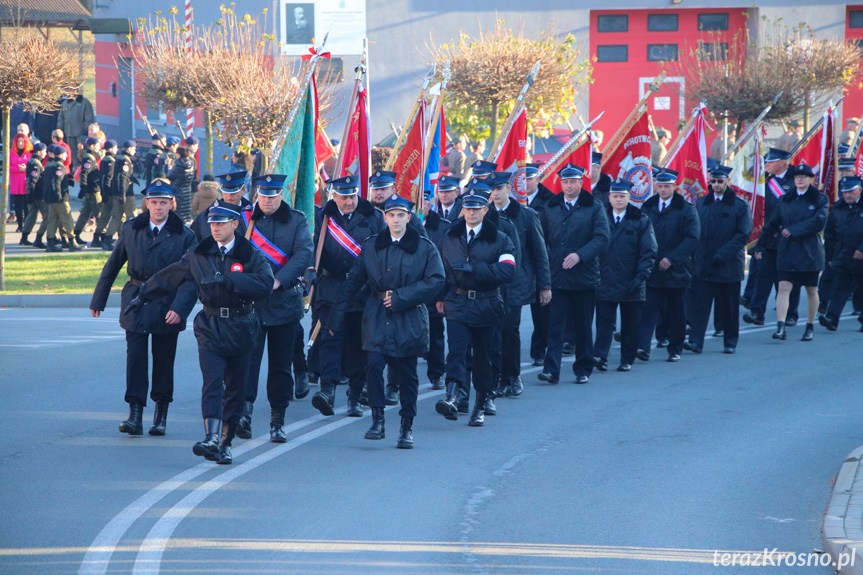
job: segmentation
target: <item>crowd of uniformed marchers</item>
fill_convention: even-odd
[[[369,406],[372,420],[365,439],[385,438],[385,406],[401,404],[397,447],[412,448],[419,386],[418,358],[423,356],[431,389],[445,390],[434,411],[453,422],[465,413],[472,428],[497,413],[496,398],[522,396],[520,319],[525,304],[531,311],[530,358],[540,381],[555,385],[562,379],[562,356],[573,355],[573,382],[586,385],[594,370],[607,371],[614,339],[620,342],[618,372],[630,372],[636,360],[649,361],[654,349],[664,349],[669,362],[679,362],[684,351],[702,353],[711,312],[724,354],[737,352],[740,303],[749,309],[743,321],[763,325],[771,291],[776,288],[776,340],[786,340],[804,287],[807,299],[804,341],[812,341],[820,294],[820,324],[834,332],[848,300],[863,278],[863,210],[860,203],[861,181],[846,162],[841,164],[840,196],[830,210],[828,197],[815,188],[810,167],[788,165],[789,153],[772,147],[766,157],[765,224],[752,252],[747,290],[741,295],[746,249],[753,227],[749,206],[730,183],[730,169],[718,164],[709,169],[709,192],[691,205],[677,190],[678,173],[655,167],[652,194],[640,207],[630,202],[630,184],[601,175],[590,193],[581,188],[587,167],[567,164],[558,171],[563,191],[555,195],[538,183],[538,164],[527,164],[527,203],[517,202],[510,188],[511,173],[497,172],[495,164],[477,159],[467,182],[444,175],[434,200],[428,191],[420,209],[394,193],[395,173],[378,171],[371,176],[368,200],[358,196],[360,180],[349,175],[329,182],[330,199],[316,211],[312,231],[306,217],[283,201],[285,176],[269,174],[251,179],[239,169],[217,177],[222,195],[188,227],[174,211],[176,189],[157,177],[145,188],[145,211],[134,216],[134,202],[95,289],[90,309],[98,317],[124,264],[129,277],[122,290],[120,322],[127,337],[126,401],[130,412],[119,431],[142,436],[147,392],[155,405],[151,435],[164,435],[174,388],[173,376],[177,339],[197,301],[204,307],[193,319],[202,376],[201,406],[206,435],[192,450],[210,461],[229,464],[234,438],[250,439],[265,347],[271,442],[286,442],[285,412],[291,400],[305,398],[312,382],[321,385],[310,403],[326,417],[336,414],[339,386],[346,390],[345,416],[361,418]],[[45,189],[61,194],[64,173],[49,162]],[[310,293],[313,344],[306,357],[306,335],[301,325]],[[121,219],[127,201],[125,193],[114,214]],[[148,351],[152,354],[152,377],[148,377]]]

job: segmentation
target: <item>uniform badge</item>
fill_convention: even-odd
[[[220,205],[218,200],[217,200],[213,203],[213,207],[219,207],[219,205]]]
[[[36,177],[38,177],[38,171],[33,170],[35,171],[31,172],[31,176],[35,178]]]
[[[230,174],[229,174],[225,176],[225,181],[230,182],[232,179]]]
[[[63,170],[58,168],[56,171],[56,175],[58,176],[62,176],[63,174]]]
[[[159,163],[159,159],[157,156],[154,160],[154,164],[158,164]]]
[[[90,167],[90,163],[88,162],[84,164],[84,168],[87,169],[91,168]]]
[[[266,179],[267,182],[272,182],[272,177],[268,175]]]
[[[234,272],[243,272],[244,268],[242,264],[238,262],[232,264],[230,270]]]
[[[809,210],[814,210],[815,208],[815,206],[810,204],[808,207]]]
[[[124,172],[128,172],[129,170],[129,168],[128,164],[124,164],[122,168]]]

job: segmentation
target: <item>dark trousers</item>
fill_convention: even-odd
[[[467,356],[468,348],[472,349],[472,377],[474,388],[479,392],[492,392],[496,386],[493,382],[491,352],[494,328],[490,326],[480,327],[471,327],[460,321],[452,319],[447,319],[447,334],[448,350],[446,368],[446,378],[447,382],[453,381],[461,383],[467,382]]]
[[[323,329],[321,329],[312,347],[308,349],[307,362],[308,371],[320,375],[321,370],[320,365],[319,354],[321,343]],[[314,330],[314,326],[316,326],[319,319],[319,315],[313,306],[312,311],[311,320],[312,330]]]
[[[820,276],[818,286],[819,306],[825,309],[828,307],[835,285],[835,273],[832,266],[827,265]]]
[[[607,361],[609,356],[613,334],[616,324],[617,310],[619,306],[621,319],[621,363],[632,365],[635,361],[638,344],[638,328],[640,320],[642,302],[635,301],[625,302],[599,301],[596,305],[596,339],[594,345],[594,355]]]
[[[147,393],[149,386],[148,376],[149,370],[148,347],[149,339],[152,338],[153,376],[150,397],[154,402],[163,401],[171,402],[173,398],[174,382],[174,364],[178,337],[178,333],[160,334],[149,334],[126,331],[127,350],[126,387],[125,401],[128,403],[135,402],[146,405]]]
[[[300,322],[296,322],[296,331],[294,343],[292,362],[294,376],[308,371],[308,367],[305,354],[306,349],[305,348],[306,344],[304,330]]]
[[[199,347],[199,361],[203,378],[201,405],[204,419],[222,419],[225,424],[236,424],[242,414],[243,402],[246,396],[246,387],[252,355],[252,351],[243,354],[232,356],[224,356],[214,351]]]
[[[855,275],[842,273],[838,271],[834,273],[834,284],[826,315],[835,322],[838,322],[840,317],[849,298],[857,286],[863,286],[863,274],[859,274]]]
[[[351,388],[360,390],[364,387],[366,366],[366,354],[362,349],[362,312],[345,312],[342,329],[330,335],[329,330],[322,328],[319,335],[319,357],[321,381],[328,381],[337,383],[342,379],[343,375],[347,377]],[[320,306],[319,316],[325,326],[331,310],[330,306]]]
[[[715,315],[714,324],[721,327],[724,333],[724,347],[737,348],[739,332],[739,316],[740,282],[711,282],[696,280],[693,284],[694,289],[690,309],[688,310],[691,328],[688,342],[703,349],[705,336],[711,310],[715,302]]]
[[[746,285],[744,290],[743,297],[750,303],[752,299],[757,281],[759,262],[755,257],[750,257]]]
[[[497,389],[500,385],[502,372],[503,354],[503,325],[504,317],[499,318],[493,329],[491,349],[492,375],[492,385],[493,389]],[[468,366],[470,370],[470,359],[468,359]]]
[[[444,376],[446,372],[445,327],[443,316],[430,316],[429,317],[430,345],[429,350],[425,357],[427,364],[427,376],[429,380]]]
[[[369,407],[385,408],[385,384],[383,375],[384,367],[387,368],[388,378],[398,387],[401,407],[399,416],[414,418],[417,413],[418,382],[417,367],[417,357],[399,357],[387,356],[378,352],[366,352],[367,357],[366,378],[368,386]]]
[[[682,354],[686,328],[684,298],[685,288],[654,288],[648,287],[643,307],[638,339],[638,348],[650,352],[652,339],[661,313],[667,326],[669,343],[667,350],[669,355]]]
[[[514,380],[520,376],[521,364],[521,349],[520,326],[522,306],[514,306],[503,316],[502,331],[502,344],[501,385],[510,385]]]
[[[291,362],[293,354],[288,355],[288,350],[293,350],[297,332],[296,328],[297,322],[274,326],[262,326],[260,336],[252,354],[245,400],[254,403],[257,397],[259,380],[265,342],[267,347],[268,366],[267,381],[267,397],[271,408],[285,409],[293,395],[294,382],[291,371]]]
[[[573,373],[577,376],[590,376],[594,365],[594,357],[592,327],[595,298],[595,290],[567,290],[553,289],[549,313],[548,346],[543,371],[556,377],[560,375],[562,351],[564,341],[565,327],[568,316],[574,330],[575,358]]]
[[[10,211],[16,215],[18,229],[22,229],[27,215],[27,195],[23,194],[10,194],[11,205],[11,209]]]
[[[755,287],[749,308],[753,316],[760,319],[764,319],[771,290],[778,287],[777,250],[766,250],[761,251],[762,257],[757,266],[758,274]],[[787,319],[799,319],[798,311],[800,300],[800,286],[794,286],[791,291]]]
[[[533,326],[533,331],[531,336],[530,351],[530,355],[532,359],[542,359],[545,357],[547,345],[547,337],[549,318],[549,305],[542,306],[538,301],[530,304],[531,315]]]

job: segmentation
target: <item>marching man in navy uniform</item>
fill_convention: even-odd
[[[362,320],[362,347],[367,355],[366,379],[373,422],[364,438],[372,440],[385,439],[385,403],[383,367],[399,387],[401,424],[397,447],[408,449],[413,447],[412,424],[415,416],[418,393],[417,358],[429,350],[429,324],[426,303],[439,293],[444,284],[444,270],[435,245],[409,225],[412,203],[393,195],[384,205],[387,229],[365,240],[360,254],[342,287],[338,302],[331,314],[329,324],[338,330],[349,300],[364,301]]]
[[[330,315],[348,274],[361,252],[364,240],[386,229],[382,214],[368,201],[358,197],[359,181],[355,176],[346,176],[330,181],[334,194],[321,211],[316,214],[314,241],[316,247],[324,234],[319,273],[306,272],[310,282],[316,285],[312,304],[321,327],[317,342],[321,390],[313,395],[312,405],[324,415],[334,415],[336,386],[345,374],[348,380],[347,416],[362,417],[360,400],[366,377],[366,359],[363,351],[361,326],[364,303],[353,299],[346,309],[342,328],[330,325]],[[324,230],[324,215],[328,224]]]
[[[447,384],[446,399],[438,401],[435,410],[449,420],[457,420],[456,393],[460,383],[467,381],[467,349],[472,348],[472,379],[476,394],[476,401],[469,422],[470,427],[483,426],[486,397],[495,390],[496,385],[493,381],[491,351],[494,327],[504,315],[504,304],[499,287],[512,281],[516,274],[515,248],[509,238],[491,222],[485,220],[489,199],[490,185],[478,178],[472,178],[468,185],[468,190],[463,196],[463,216],[452,225],[439,246],[446,273],[447,287],[443,301],[437,301],[438,311],[444,313],[447,320],[448,350],[446,374]]]
[[[238,232],[244,235],[253,211],[253,205],[245,198],[247,171],[236,171],[216,176],[223,199],[216,201],[223,206],[225,203],[240,206],[241,214],[238,225]],[[200,241],[210,236],[210,227],[208,223],[208,210],[204,210],[195,218],[190,227]]]
[[[819,317],[819,323],[829,331],[837,331],[840,317],[849,297],[857,285],[858,290],[863,284],[863,202],[860,202],[861,192],[861,178],[854,176],[845,176],[838,183],[843,200],[835,203],[829,214],[824,235],[827,266],[833,270],[835,276],[826,314]],[[863,324],[863,314],[857,318]]]
[[[437,310],[436,301],[443,298],[436,295],[427,302],[429,318],[429,350],[425,357],[427,365],[427,374],[432,390],[445,390],[444,378],[446,371],[446,355],[445,322],[444,315]],[[428,189],[425,193],[425,201],[422,208],[423,216],[423,225],[430,241],[438,247],[451,226],[450,221],[444,218],[437,212],[430,210],[430,204],[432,192]],[[445,283],[440,289],[446,290]]]
[[[439,180],[437,197],[438,201],[437,212],[441,218],[453,223],[460,216],[462,204],[460,196],[459,179],[453,176],[441,176]]]
[[[158,272],[147,281],[136,298],[132,300],[124,313],[129,314],[149,303],[174,291],[185,282],[194,281],[203,310],[195,316],[194,327],[203,379],[202,408],[206,437],[192,447],[195,454],[222,464],[232,464],[231,447],[242,411],[253,348],[261,334],[260,321],[255,312],[253,301],[268,297],[273,288],[274,280],[272,269],[265,256],[237,231],[241,214],[240,206],[217,200],[207,212],[211,235],[186,253],[180,261]]]
[[[196,302],[195,283],[187,282],[131,313],[120,314],[120,324],[126,332],[127,352],[125,401],[129,404],[129,417],[119,425],[120,432],[135,435],[143,435],[142,413],[146,403],[148,383],[148,343],[152,341],[153,370],[150,397],[155,403],[153,425],[149,430],[149,435],[165,435],[168,408],[173,399],[174,381],[174,363],[179,333],[186,328],[186,319]],[[92,317],[99,317],[105,307],[112,285],[125,264],[129,279],[124,286],[121,297],[123,310],[136,297],[147,279],[160,270],[178,261],[196,243],[194,235],[171,209],[174,197],[173,189],[157,181],[146,190],[148,210],[124,223],[121,233],[110,256],[104,266],[91,300],[90,309]]]
[[[395,193],[395,182],[397,174],[394,172],[378,170],[370,176],[369,183],[369,200],[372,205],[383,213],[384,212],[385,204]],[[409,225],[422,235],[426,235],[422,222],[416,213],[410,213]]]
[[[568,316],[572,316],[575,335],[575,361],[573,371],[578,384],[587,384],[594,365],[592,329],[596,291],[600,284],[600,256],[606,251],[609,241],[609,226],[603,205],[581,189],[585,168],[569,163],[558,172],[563,190],[552,199],[541,215],[541,219],[548,252],[551,277],[552,295],[549,312],[548,346],[543,371],[537,379],[554,384],[559,382],[564,339],[564,328]]]
[[[536,298],[530,304],[531,315],[533,328],[530,345],[530,354],[533,366],[543,366],[547,343],[547,336],[549,317],[549,309],[547,304],[541,304],[538,292]],[[527,163],[525,170],[527,193],[527,205],[539,214],[546,208],[549,201],[554,198],[555,194],[545,186],[539,182],[539,169],[542,165],[538,163]]]
[[[251,417],[258,390],[261,365],[266,342],[268,359],[267,396],[271,408],[270,441],[278,443],[286,443],[287,437],[283,429],[285,412],[291,398],[294,386],[292,375],[292,354],[288,351],[294,349],[298,324],[304,315],[303,288],[299,279],[308,267],[314,263],[313,245],[306,216],[301,212],[290,208],[282,199],[285,175],[263,175],[252,180],[258,191],[257,200],[248,230],[251,230],[249,240],[266,258],[275,277],[273,290],[266,298],[255,301],[256,314],[261,323],[261,335],[254,350],[250,369],[243,414],[237,429],[237,436],[244,439],[252,438]]]

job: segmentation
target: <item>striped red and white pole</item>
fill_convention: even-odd
[[[192,13],[191,0],[185,0],[185,44],[187,55],[191,56],[192,48]],[[186,132],[187,136],[192,136],[194,133],[194,108],[186,108]]]

